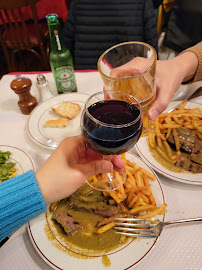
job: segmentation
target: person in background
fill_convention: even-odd
[[[196,45],[187,49],[180,54],[175,58],[163,61],[157,60],[156,67],[156,80],[157,94],[156,99],[150,109],[148,113],[151,120],[155,120],[158,115],[166,109],[171,99],[174,94],[179,88],[182,83],[188,83],[197,81],[202,80],[202,41]],[[147,59],[145,58],[136,57],[128,63],[113,70],[110,76],[116,77],[131,76],[139,74],[145,71],[145,67],[148,67]]]
[[[166,26],[165,37],[163,42],[165,46],[179,53],[186,49],[195,45],[202,40],[202,33],[201,29],[202,21],[202,4],[201,0],[176,0],[171,10],[168,15]]]
[[[92,151],[85,143],[82,135],[79,136],[67,138],[62,141],[58,147],[35,173],[31,170],[23,174],[0,183],[0,241],[12,233],[28,221],[42,213],[46,212],[48,203],[49,204],[64,198],[70,195],[82,185],[86,179],[96,174],[110,171],[113,167],[116,171],[120,171],[124,168],[124,164],[120,157],[117,156],[112,158],[111,162],[102,159],[102,155],[99,154]]]
[[[157,31],[155,12],[152,0],[127,0],[129,1],[121,0],[98,0],[94,1],[90,0],[74,0],[71,4],[68,15],[63,28],[63,35],[66,46],[72,54],[74,63],[74,67],[76,70],[83,69],[97,69],[97,63],[98,59],[103,52],[109,48],[119,43],[131,41],[140,41],[148,43],[157,50],[157,44],[158,40]],[[154,0],[156,6],[158,5],[157,0]]]

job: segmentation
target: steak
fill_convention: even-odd
[[[202,165],[202,150],[200,150],[200,153],[195,154],[191,154],[191,160],[201,165]]]
[[[182,156],[179,157],[175,165],[178,167],[180,167],[187,171],[189,171],[195,173],[202,173],[202,165],[198,164],[194,162],[192,162],[191,157],[192,156],[184,153],[183,152]]]
[[[72,217],[67,212],[63,211],[61,212],[59,212],[54,215],[53,218],[55,220],[62,226],[64,230],[68,235],[72,235],[78,231],[81,227],[78,222],[74,221]]]
[[[195,131],[194,130],[179,128],[176,130],[178,135],[180,146],[181,151],[181,155],[178,159],[175,165],[182,168],[187,171],[189,171],[195,173],[201,173],[202,171],[202,140],[200,140],[197,136]],[[175,144],[174,137],[173,133],[172,132],[168,139],[168,142],[174,145]]]
[[[116,205],[111,205],[109,204],[107,199],[103,194],[102,192],[95,190],[94,190],[90,193],[86,195],[82,195],[81,191],[83,187],[82,187],[79,189],[69,197],[71,207],[78,210],[83,211],[81,210],[86,211],[93,212],[101,216],[108,217],[110,217],[116,214],[120,211],[119,207]]]
[[[200,152],[202,148],[202,140],[200,140],[197,136],[195,131],[194,130],[179,128],[178,127],[177,132],[180,144],[180,148],[189,153],[193,153],[196,154],[200,153]],[[174,137],[172,132],[168,139],[168,141],[172,144],[174,144]]]

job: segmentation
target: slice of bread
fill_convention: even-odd
[[[58,105],[57,106],[52,108],[55,112],[63,117],[71,119],[75,118],[79,113],[80,113],[81,109],[80,105],[79,105],[75,103],[70,102],[66,101],[68,102],[63,102]]]
[[[52,127],[63,128],[67,126],[69,120],[66,118],[59,118],[61,119],[51,120],[46,121],[45,126],[48,127]]]

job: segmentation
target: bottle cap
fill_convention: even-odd
[[[40,74],[38,76],[37,74],[36,81],[37,79],[37,84],[42,85],[46,83],[47,81],[44,75]]]
[[[55,23],[59,24],[58,15],[56,14],[50,14],[46,16],[47,21],[49,24],[53,24],[54,26]]]

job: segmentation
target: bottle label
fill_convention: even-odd
[[[58,31],[56,29],[54,32],[56,40],[57,47],[60,52],[61,49],[61,45],[60,40],[58,35]]]
[[[76,86],[75,83],[74,71],[72,67],[70,66],[63,66],[65,67],[56,68],[56,83],[58,88],[58,92],[69,92],[74,91]]]

